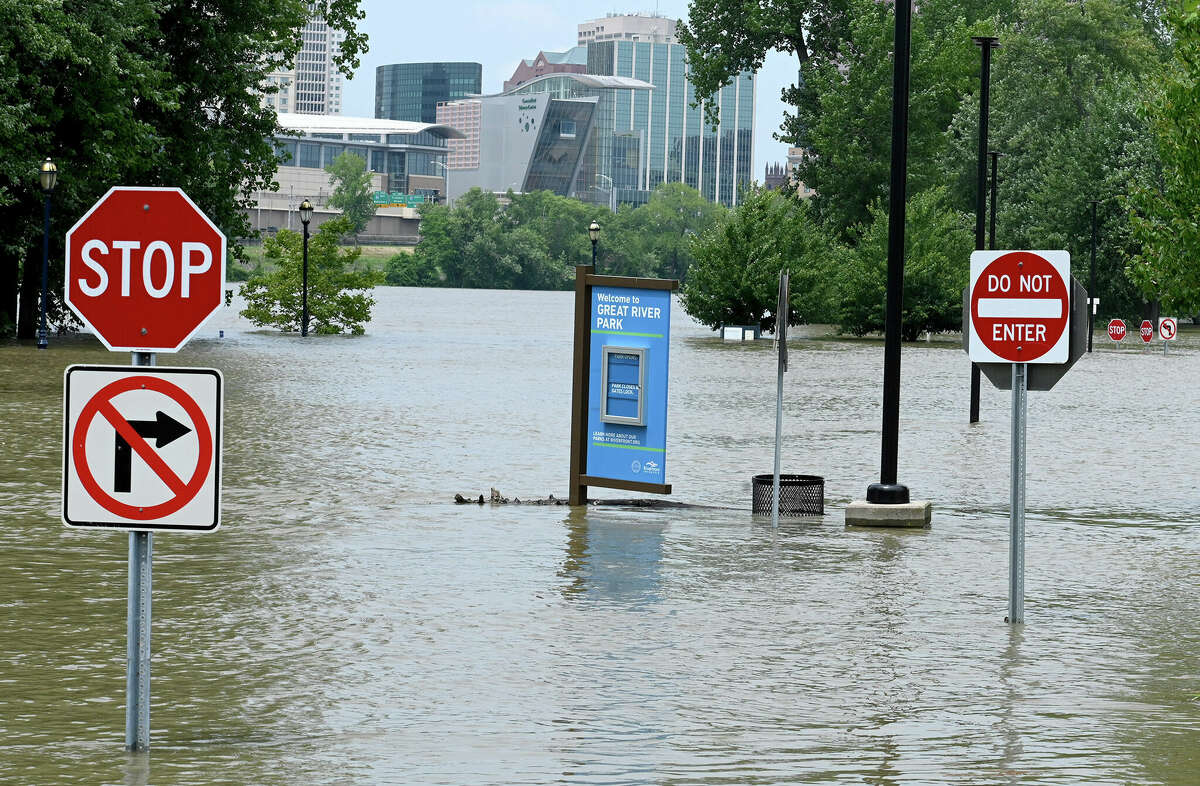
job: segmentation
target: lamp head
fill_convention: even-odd
[[[56,185],[57,173],[57,167],[48,156],[40,167],[39,175],[42,190],[47,194],[52,193]]]
[[[313,212],[313,206],[309,200],[305,198],[299,206],[300,219],[303,224],[306,225],[310,222]]]
[[[600,231],[600,226],[597,222],[593,220],[588,228],[588,233],[592,243],[597,243]]]

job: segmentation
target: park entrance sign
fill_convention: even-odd
[[[222,304],[225,278],[226,238],[211,220],[179,188],[113,187],[71,228],[66,237],[66,302],[111,351],[177,352]]]

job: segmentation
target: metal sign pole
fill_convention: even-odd
[[[777,390],[774,468],[772,502],[772,526],[777,528],[779,520],[782,406],[784,373],[787,367],[787,325],[790,311],[789,292],[790,287],[789,272],[785,270],[780,273],[779,295],[776,311],[775,336],[778,345]]]
[[[1012,363],[1011,463],[1010,504],[1009,585],[1009,613],[1006,621],[1012,624],[1024,624],[1024,528],[1027,396],[1027,363]]]
[[[153,532],[131,531],[129,535],[128,560],[129,571],[127,617],[126,749],[132,751],[145,751],[149,749],[150,681],[150,653]],[[136,366],[155,366],[155,353],[134,351],[132,364]]]

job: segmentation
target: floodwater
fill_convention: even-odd
[[[776,373],[770,343],[725,344],[674,308],[667,474],[681,509],[452,504],[453,496],[563,497],[567,494],[572,293],[382,289],[366,337],[293,337],[255,329],[226,309],[178,356],[159,355],[159,365],[216,366],[226,379],[222,529],[213,534],[163,533],[155,536],[151,752],[124,753],[126,534],[65,528],[60,522],[63,368],[72,363],[129,363],[88,336],[53,340],[50,350],[0,345],[0,782],[19,784],[384,784],[1200,783],[1200,333],[1185,331],[1168,353],[1110,344],[1105,335],[1053,391],[1029,394],[1026,625],[1006,625],[1009,394],[984,385],[981,424],[967,426],[969,364],[959,345],[946,341],[904,346],[899,479],[935,507],[931,530],[907,532],[845,529],[842,508],[878,477],[882,343],[796,333],[785,383],[783,470],[826,478],[826,515],[771,524],[749,513],[751,476],[772,471]],[[593,497],[637,496],[593,487]]]

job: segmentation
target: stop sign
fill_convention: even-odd
[[[1069,360],[1070,260],[1067,251],[975,251],[971,256],[969,356],[973,362],[1064,363]]]
[[[112,187],[66,234],[66,302],[111,351],[178,351],[222,303],[225,275],[226,239],[213,222],[178,188],[146,187]]]
[[[1110,322],[1107,329],[1110,339],[1117,342],[1122,341],[1126,335],[1127,329],[1123,320],[1114,318]]]
[[[1143,320],[1140,326],[1140,334],[1143,342],[1148,343],[1152,341],[1154,333],[1153,325],[1150,320]]]

